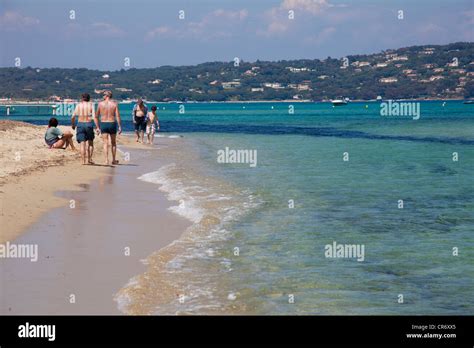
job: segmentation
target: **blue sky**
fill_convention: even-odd
[[[211,61],[232,61],[235,56],[247,61],[337,57],[360,53],[372,53],[387,49],[422,44],[443,44],[460,41],[474,41],[474,0],[408,0],[358,0],[179,0],[103,0],[99,1],[83,0],[0,0],[0,66],[14,66],[15,58],[20,57],[22,66],[45,67],[82,67],[106,70],[124,69],[125,58],[129,58],[131,67],[139,68],[166,65],[188,65]],[[294,19],[289,18],[289,11],[294,11]],[[184,19],[179,18],[180,10],[184,11]],[[403,19],[398,18],[399,10],[403,11]],[[70,18],[71,11],[75,11],[75,19]]]

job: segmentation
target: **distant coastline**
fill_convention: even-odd
[[[372,54],[351,55],[340,58],[284,60],[280,61],[230,62],[211,62],[190,66],[164,66],[153,68],[128,68],[115,71],[104,71],[85,69],[55,68],[11,67],[0,68],[0,99],[56,101],[67,99],[75,100],[84,92],[90,93],[92,99],[101,98],[104,91],[111,90],[117,100],[131,101],[140,97],[149,100],[165,102],[283,102],[322,101],[348,97],[352,101],[369,101],[381,98],[385,100],[445,100],[474,98],[474,42],[458,42],[445,45],[426,45],[387,50]]]
[[[217,104],[215,103],[224,104],[247,104],[270,103],[331,103],[331,100],[294,100],[289,99],[285,100],[255,100],[233,101],[183,101],[185,102],[177,101],[170,101],[166,102],[162,101],[146,101],[146,103],[167,104],[205,104],[210,103]],[[14,99],[7,101],[0,101],[0,106],[4,106],[13,104],[26,105],[54,105],[64,103],[76,103],[80,100],[61,101],[55,102],[40,100],[15,100]],[[470,100],[470,98],[414,98],[410,99],[400,98],[395,98],[391,100],[404,101],[461,101]],[[363,99],[349,100],[354,103],[375,102],[379,102],[392,99],[387,99],[377,100],[371,99],[367,100]],[[119,101],[120,104],[127,104],[130,102],[125,102]],[[96,98],[96,102],[102,100]],[[136,101],[132,101],[133,104]]]

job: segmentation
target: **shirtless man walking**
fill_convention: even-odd
[[[117,102],[112,99],[112,92],[107,90],[104,94],[104,100],[99,103],[95,117],[95,121],[97,124],[100,116],[100,126],[97,131],[98,133],[102,133],[102,137],[104,142],[105,164],[109,166],[109,146],[111,147],[112,157],[112,164],[118,164],[119,162],[116,158],[116,152],[117,148],[116,141],[116,135],[122,133],[120,115]]]
[[[76,133],[76,138],[80,145],[81,156],[83,165],[88,164],[93,164],[92,158],[94,146],[93,142],[94,140],[94,122],[97,129],[99,128],[98,123],[94,117],[94,107],[90,100],[90,96],[87,92],[82,95],[82,101],[77,105],[71,118],[72,129],[74,130],[76,127],[75,121],[78,116],[77,130]]]

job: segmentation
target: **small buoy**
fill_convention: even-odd
[[[272,106],[271,108],[273,111],[274,107],[274,106]]]
[[[365,108],[368,109],[368,105],[365,105]]]
[[[446,102],[443,102],[442,106],[444,107],[446,104]]]

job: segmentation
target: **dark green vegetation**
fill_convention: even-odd
[[[123,69],[119,71],[102,71],[83,69],[0,68],[0,98],[45,99],[55,96],[77,99],[86,90],[94,98],[100,97],[101,90],[111,89],[118,100],[143,96],[149,100],[162,101],[176,100],[183,101],[275,100],[292,99],[322,100],[342,96],[354,99],[374,99],[379,95],[385,99],[394,98],[474,98],[474,43],[454,43],[447,45],[416,46],[367,55],[355,55],[340,59],[329,58],[322,60],[298,60],[271,62],[259,61],[251,63],[241,61],[237,66],[232,62],[213,62],[190,66],[165,66],[148,69]]]

